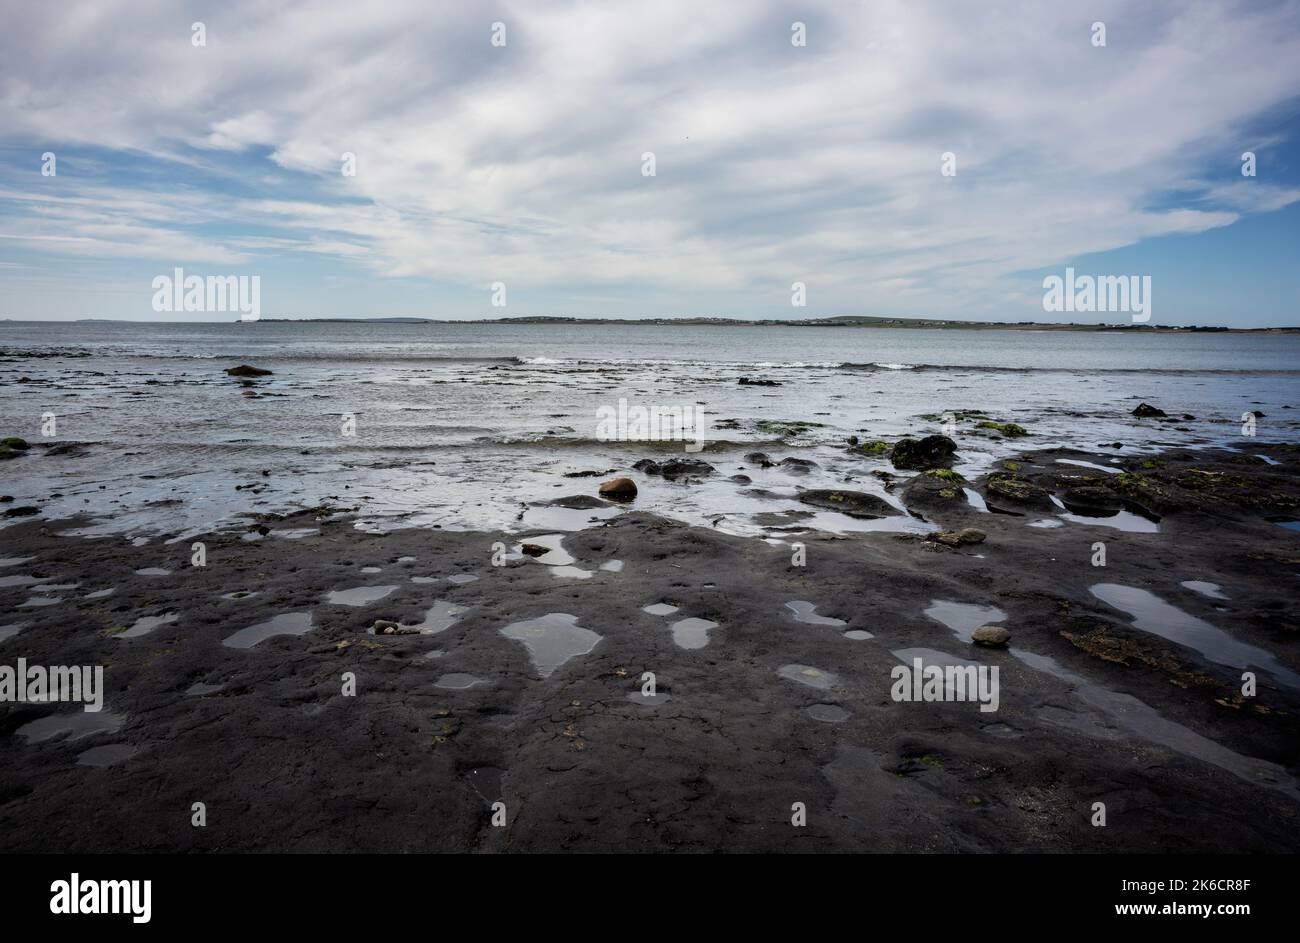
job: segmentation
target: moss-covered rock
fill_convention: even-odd
[[[1008,438],[1013,438],[1026,436],[1030,433],[1022,426],[1015,423],[986,420],[977,423],[976,427],[995,431]]]
[[[956,446],[951,438],[941,435],[932,435],[919,439],[905,438],[898,441],[893,447],[890,457],[893,464],[896,468],[923,470],[938,467],[949,463],[956,451]]]

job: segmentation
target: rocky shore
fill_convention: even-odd
[[[1249,451],[1181,450],[1124,459],[1113,448],[1030,450],[971,482],[946,466],[941,442],[903,450],[912,478],[882,471],[891,493],[937,531],[836,534],[801,529],[798,514],[766,541],[668,521],[629,479],[599,498],[601,478],[575,478],[558,507],[621,510],[573,533],[514,534],[424,529],[361,533],[345,510],[324,507],[174,543],[68,536],[79,521],[26,518],[5,528],[0,566],[0,664],[104,665],[105,711],[90,715],[74,705],[0,703],[0,851],[461,851],[1300,852],[1300,619],[1295,615],[1300,447],[1251,443]],[[916,660],[998,668],[998,710],[967,701],[897,701],[892,672]],[[804,505],[868,517],[896,510],[859,491],[807,490]],[[639,483],[708,475],[701,463],[638,468]]]

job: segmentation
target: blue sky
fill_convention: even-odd
[[[854,314],[955,319],[1128,321],[1128,314],[1056,315],[1042,311],[1042,279],[1072,266],[1079,274],[1152,276],[1153,324],[1300,325],[1300,3],[1286,2],[891,3],[512,3],[440,6],[397,0],[374,10],[331,0],[275,10],[251,0],[211,5],[109,0],[49,5],[4,3],[0,50],[0,318],[232,319],[231,313],[155,313],[151,281],[161,274],[260,275],[263,317],[721,316],[779,318]],[[791,283],[806,284],[807,307],[791,307]],[[1241,176],[1241,153],[1257,154],[1257,176]],[[807,46],[790,44],[793,22],[806,23]],[[506,307],[490,305],[492,283],[506,284]],[[41,176],[43,153],[56,154],[58,176]],[[343,152],[356,154],[356,176],[340,173]],[[940,174],[943,153],[956,155],[956,176]],[[1106,46],[1092,44],[1094,21],[1106,23]],[[505,46],[492,46],[493,22],[505,23]],[[204,22],[206,46],[192,44],[193,21]],[[644,152],[655,153],[656,175],[642,175]]]

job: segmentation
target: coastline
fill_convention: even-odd
[[[792,518],[779,541],[734,536],[660,517],[650,500],[579,531],[561,534],[411,529],[362,533],[347,511],[267,515],[248,530],[205,534],[206,566],[191,566],[191,545],[61,536],[78,522],[30,519],[6,528],[5,576],[32,576],[0,590],[22,629],[0,643],[5,662],[105,665],[107,730],[34,740],[17,732],[52,712],[45,706],[8,704],[0,716],[0,847],[7,851],[813,851],[1294,852],[1300,849],[1300,790],[1295,782],[1298,626],[1291,611],[1296,532],[1275,522],[1300,506],[1297,445],[1252,443],[1253,455],[1214,449],[1124,457],[1121,476],[1089,470],[1114,457],[1103,451],[1055,449],[1024,452],[967,484],[996,510],[985,514],[940,475],[898,482],[903,504],[951,533],[977,527],[986,539],[952,546],[922,534],[807,532]],[[1000,669],[1002,696],[995,714],[968,703],[901,703],[891,698],[891,670],[919,650]],[[1143,629],[1092,591],[1100,583],[1140,589],[1193,619],[1192,647]],[[1157,532],[1125,532],[1086,521],[1039,529],[1025,523],[1055,513],[1048,497],[1067,495],[1073,508],[1101,498],[1160,519]],[[248,649],[222,644],[244,629],[301,611],[313,614],[309,632],[271,636]],[[529,642],[581,649],[588,638],[541,620],[562,613],[601,638],[546,674]],[[1273,658],[1253,697],[1240,696],[1240,645]],[[972,645],[971,619],[1009,629],[1010,649]],[[597,509],[596,479],[575,479],[563,493],[570,509]],[[329,602],[331,591],[393,585],[390,594],[357,607]],[[688,618],[712,621],[702,648],[678,645],[672,625]],[[102,769],[76,765],[87,750],[115,743],[134,751]],[[640,698],[644,672],[655,673],[658,701]],[[789,827],[794,802],[807,805],[807,828]],[[1108,827],[1090,826],[1093,802],[1108,806]],[[190,827],[194,801],[210,810],[206,828]],[[799,621],[790,601],[811,603],[814,622]],[[492,802],[504,801],[508,825],[492,826]],[[399,634],[371,634],[376,619],[396,622]],[[141,618],[177,616],[132,635]],[[794,542],[805,544],[806,565],[791,565]],[[1106,567],[1092,565],[1097,541],[1106,543]],[[1182,584],[1216,584],[1220,600]],[[342,694],[346,672],[355,675],[356,696]],[[659,603],[677,607],[665,616],[642,611]]]

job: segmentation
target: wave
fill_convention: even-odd
[[[423,352],[403,344],[401,349],[361,347],[333,350],[286,351],[283,347],[252,347],[223,352],[201,352],[119,345],[70,346],[66,347],[43,345],[26,348],[0,347],[0,359],[109,357],[161,361],[207,361],[224,363],[263,362],[282,365],[333,363],[341,364],[394,362],[409,365],[448,366],[458,364],[562,372],[596,368],[607,372],[629,369],[679,369],[703,371],[833,371],[897,373],[902,372],[956,372],[993,374],[1088,373],[1163,375],[1247,376],[1300,376],[1300,368],[1226,368],[1068,365],[1022,366],[894,362],[731,360],[653,358],[558,358],[546,356],[475,355]]]

